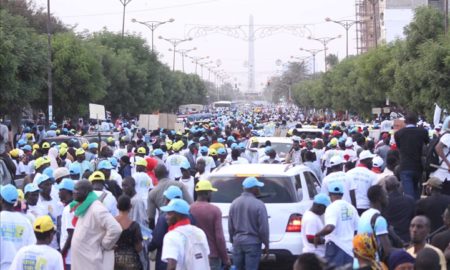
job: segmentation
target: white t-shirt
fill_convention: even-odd
[[[332,157],[337,156],[341,156],[342,158],[342,151],[338,149],[330,149],[326,151],[325,151],[322,157],[322,159],[325,163],[325,167],[330,167],[330,161]]]
[[[122,189],[122,176],[118,173],[116,169],[112,169],[111,171],[110,180],[116,181],[116,182]]]
[[[103,192],[106,192],[107,195],[106,196],[103,200],[102,202],[103,204],[114,217],[118,215],[117,202],[116,198],[112,195],[112,193],[106,190],[100,191],[98,191],[94,190],[95,194],[100,198],[102,196]]]
[[[15,257],[10,269],[19,270],[37,269],[42,270],[60,270],[64,269],[62,257],[60,253],[54,249],[49,246],[45,245],[32,245],[21,248],[18,252]]]
[[[325,245],[320,245],[316,248],[313,244],[308,242],[307,235],[314,235],[318,232],[323,229],[324,225],[322,218],[309,210],[304,213],[302,220],[302,226],[301,235],[303,243],[303,253],[314,253],[324,258],[325,252]]]
[[[345,172],[339,171],[340,172],[335,172],[331,173],[325,177],[322,181],[321,192],[327,194],[328,194],[328,186],[332,183],[338,182],[342,183],[342,184],[344,188],[343,200],[348,201],[346,202],[351,203],[350,191],[356,189],[356,186],[352,180],[353,179],[348,178]]]
[[[370,206],[370,202],[367,196],[367,192],[370,187],[378,183],[378,175],[373,172],[367,168],[358,166],[351,170],[347,172],[347,176],[353,181],[356,187],[355,193],[356,197],[356,204],[358,209],[368,209]]]
[[[143,172],[138,172],[132,175],[132,176],[135,180],[136,185],[135,186],[136,193],[143,199],[145,203],[145,207],[147,207],[147,201],[149,190],[150,190],[154,188],[153,183],[151,179],[147,173]]]
[[[216,168],[216,166],[215,162],[213,158],[209,156],[201,156],[196,159],[196,163],[197,163],[199,159],[203,159],[205,162],[205,171],[207,172],[211,172],[212,169]]]
[[[324,215],[325,219],[325,225],[334,225],[335,229],[329,234],[325,238],[326,242],[331,241],[344,251],[350,256],[353,257],[353,251],[352,253],[353,246],[352,242],[355,230],[357,230],[359,217],[356,208],[352,205],[344,200],[336,200],[331,204],[327,207]]]
[[[440,158],[439,157],[439,162],[442,162],[439,169],[438,169],[430,175],[438,178],[442,180],[442,181],[449,180],[450,180],[450,172],[448,171],[448,167],[446,163]],[[440,142],[445,145],[443,151],[445,156],[450,160],[450,155],[448,155],[448,154],[450,150],[450,133],[446,133],[440,138]]]
[[[18,212],[2,211],[0,213],[0,269],[9,269],[10,266],[15,256],[19,249],[25,246],[31,245],[36,243],[35,235],[31,224],[27,217],[22,214]]]
[[[177,261],[176,270],[201,269],[210,270],[208,256],[210,252],[206,236],[202,230],[192,225],[184,225],[170,231],[164,236],[161,260],[165,262],[169,259],[173,259]],[[194,251],[194,249],[197,251],[192,258],[186,256]],[[199,250],[200,247],[201,253]]]
[[[179,178],[181,179],[179,181],[186,187],[186,189],[192,198],[194,198],[194,194],[195,184],[194,177],[192,176],[188,179]]]
[[[74,227],[72,223],[72,221],[74,217],[74,212],[70,212],[70,205],[68,205],[64,207],[64,208],[61,219],[61,228],[60,245],[60,249],[62,250],[68,238],[68,234],[67,229],[74,229]],[[66,264],[71,264],[71,250],[69,249],[66,256],[65,261]]]
[[[386,219],[383,216],[379,215],[375,221],[374,228],[372,228],[371,221],[372,221],[372,217],[376,214],[380,214],[380,211],[376,209],[372,208],[366,210],[361,216],[358,223],[358,234],[365,234],[363,233],[371,234],[375,231],[376,236],[385,235],[383,234],[388,234],[388,227]]]
[[[22,161],[18,162],[17,161],[13,159],[14,160],[12,160],[16,167],[16,175],[21,176],[19,175],[26,174],[28,173],[28,167],[25,165],[24,165]]]
[[[173,154],[167,158],[165,162],[167,168],[169,172],[169,174],[168,178],[173,179],[171,180],[176,180],[176,178],[180,178],[182,175],[180,167],[183,162],[188,162],[187,158],[185,156],[178,154]]]

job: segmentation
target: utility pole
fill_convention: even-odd
[[[53,108],[52,87],[52,53],[51,32],[51,25],[50,4],[50,0],[47,0],[47,54],[47,72],[48,76],[47,80],[48,90],[48,123],[50,124],[53,119]]]
[[[445,8],[444,6],[445,18],[445,35],[448,35],[449,27],[449,2],[450,1],[446,0],[444,2]]]
[[[323,52],[324,50],[325,70],[326,73],[327,69],[327,60],[326,62],[327,54],[327,45],[332,41],[341,37],[341,35],[337,35],[339,36],[331,37],[323,37],[317,38],[309,36],[308,39],[313,40],[320,42],[323,46],[324,47]]]
[[[123,6],[123,11],[122,28],[122,38],[124,37],[124,33],[125,21],[125,16],[126,6],[133,0],[120,0],[120,1]]]

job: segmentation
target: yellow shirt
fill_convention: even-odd
[[[429,248],[434,250],[438,255],[440,260],[441,270],[447,270],[446,264],[446,260],[444,255],[441,250],[429,244],[425,244],[424,248]],[[417,253],[415,253],[414,247],[411,247],[407,249],[407,251],[408,253],[415,258],[416,258]]]

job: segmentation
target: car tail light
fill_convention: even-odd
[[[301,232],[302,222],[302,215],[300,214],[292,214],[290,217],[286,228],[286,232]]]

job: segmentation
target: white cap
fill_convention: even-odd
[[[374,157],[372,162],[374,167],[382,167],[384,163],[384,161],[380,156],[376,156]]]
[[[368,158],[373,158],[376,156],[374,155],[368,150],[365,150],[361,152],[359,156],[359,160],[370,159]]]
[[[342,164],[343,162],[344,164],[344,160],[343,159],[340,155],[337,155],[333,156],[330,160],[330,167]]]

